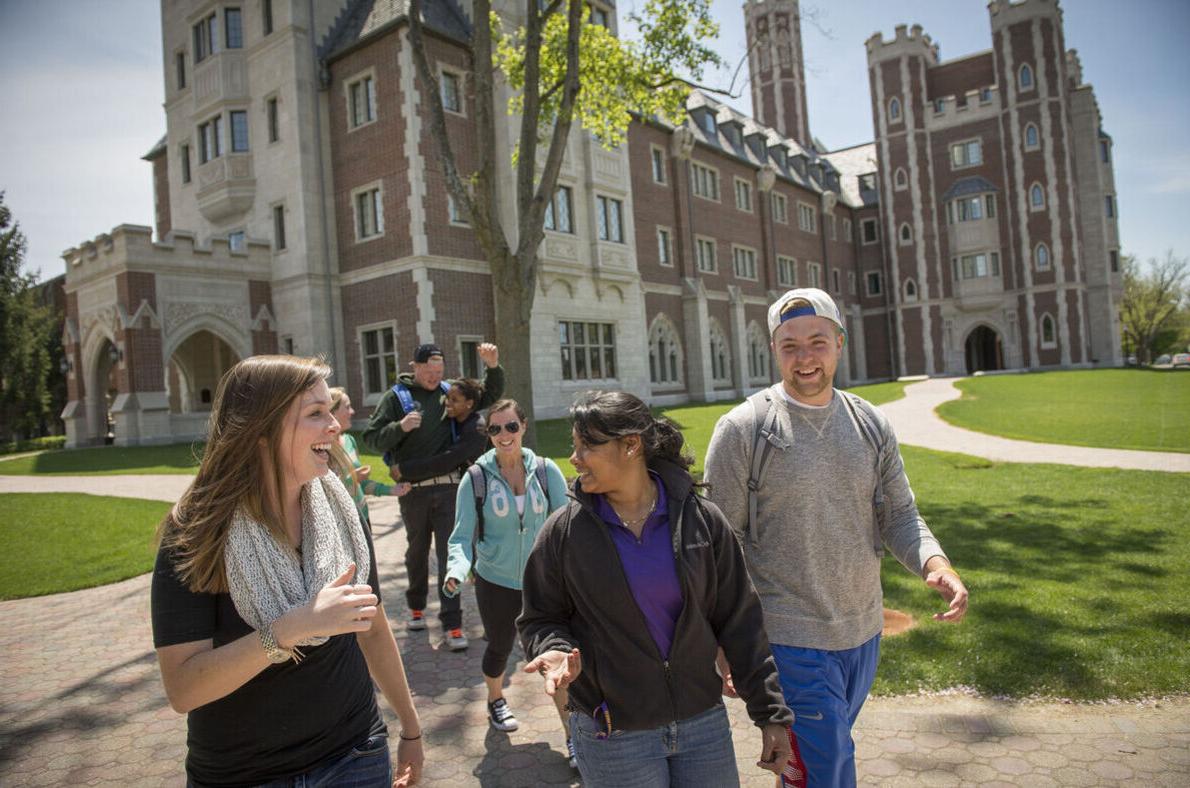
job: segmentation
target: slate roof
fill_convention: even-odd
[[[332,60],[367,40],[390,29],[408,16],[409,0],[351,0],[336,20],[319,49],[319,58],[324,61]],[[470,41],[471,26],[455,0],[428,0],[422,4],[422,22],[426,28],[463,43]]]
[[[147,153],[142,156],[142,160],[150,161],[158,157],[166,152],[167,144],[167,138],[164,134],[158,141]]]
[[[824,154],[825,158],[833,164],[839,172],[842,188],[839,201],[853,207],[869,207],[878,204],[878,191],[861,189],[859,180],[860,176],[878,172],[876,144],[872,141]]]

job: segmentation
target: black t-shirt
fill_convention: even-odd
[[[320,647],[302,647],[305,657],[297,665],[291,661],[266,668],[232,693],[189,712],[186,769],[192,783],[203,786],[251,785],[299,774],[327,759],[346,752],[370,736],[384,731],[367,665],[354,634],[334,636]],[[229,594],[192,593],[176,576],[170,555],[164,549],[158,552],[151,589],[151,606],[155,648],[210,639],[216,649],[254,631],[238,614]],[[375,552],[369,527],[365,526],[370,555],[369,585],[379,597]]]

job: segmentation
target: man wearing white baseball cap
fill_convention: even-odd
[[[966,612],[968,592],[917,509],[893,430],[879,410],[858,396],[833,388],[833,379],[845,345],[845,329],[835,300],[818,288],[804,288],[787,291],[768,310],[768,327],[781,381],[749,398],[718,421],[704,464],[710,499],[721,508],[743,543],[746,563],[761,599],[767,631],[788,705],[797,715],[791,733],[794,755],[785,774],[786,785],[853,786],[856,781],[852,727],[875,677],[882,623],[881,557],[886,546],[904,566],[941,594],[949,608],[934,619],[958,623]],[[730,665],[720,664],[727,686],[730,682]]]

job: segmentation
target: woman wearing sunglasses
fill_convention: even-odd
[[[569,686],[571,733],[584,786],[715,787],[739,785],[728,717],[720,696],[725,686],[714,668],[720,647],[732,671],[734,686],[763,737],[759,766],[779,774],[791,754],[788,729],[793,717],[784,702],[757,595],[745,568],[742,553],[721,511],[697,495],[681,433],[669,420],[654,418],[644,401],[624,392],[593,392],[582,396],[571,409],[574,451],[570,459],[579,474],[570,502],[545,524],[528,559],[524,577],[523,612],[517,623],[529,662],[524,671],[543,674],[547,695]]]
[[[517,730],[518,724],[502,693],[503,677],[516,635],[516,619],[521,611],[521,587],[525,563],[535,538],[550,513],[564,505],[567,492],[563,473],[551,459],[540,457],[522,445],[526,421],[525,412],[513,399],[502,399],[488,410],[486,432],[494,447],[479,458],[462,480],[457,493],[455,526],[449,541],[449,556],[443,589],[448,596],[455,596],[469,573],[474,575],[476,601],[488,640],[481,667],[487,689],[488,715],[492,727],[505,732]],[[565,697],[555,697],[565,728]]]

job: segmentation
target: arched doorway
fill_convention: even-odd
[[[170,409],[172,433],[176,438],[189,438],[203,435],[218,384],[225,372],[240,360],[230,345],[214,333],[205,329],[197,331],[185,339],[172,353],[167,364],[165,386]]]
[[[991,371],[1004,369],[1002,344],[999,336],[996,331],[985,325],[980,325],[971,331],[966,340],[965,345],[966,368],[968,376],[978,371]]]
[[[113,342],[105,336],[91,357],[90,374],[85,380],[86,435],[79,445],[100,445],[113,443],[115,424],[111,409],[119,393],[118,371],[119,351]]]

